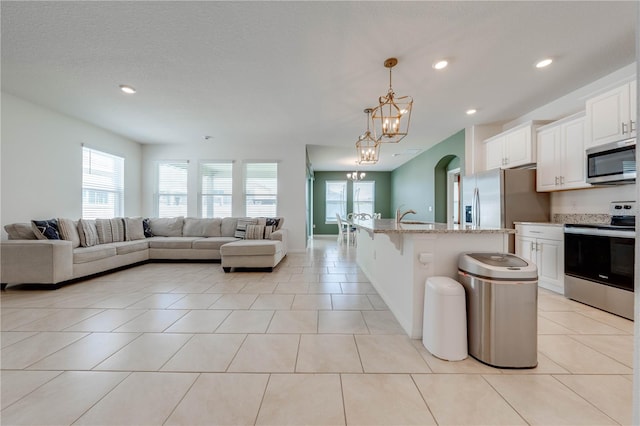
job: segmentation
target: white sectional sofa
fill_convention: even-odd
[[[232,257],[230,266],[223,265],[225,272],[229,272],[231,267],[249,267],[274,268],[287,253],[287,230],[282,227],[284,218],[269,219],[276,225],[266,226],[266,218],[235,218],[209,219],[176,217],[149,219],[149,230],[154,236],[146,237],[142,235],[142,226],[134,231],[130,229],[118,238],[125,241],[108,242],[106,237],[97,244],[86,246],[88,237],[82,238],[82,223],[65,220],[67,224],[72,223],[79,230],[80,238],[76,238],[73,229],[65,235],[66,239],[39,239],[31,224],[11,224],[4,227],[10,239],[2,241],[0,249],[1,268],[0,281],[3,289],[10,284],[36,284],[53,285],[122,267],[157,260],[222,260],[221,247],[229,243],[234,243],[235,248],[229,252]],[[256,233],[245,235],[253,239],[245,241],[242,234],[247,229],[263,230],[260,226],[267,227],[272,231],[258,237]],[[127,223],[137,225],[136,220],[143,222],[143,218],[120,218]],[[251,223],[259,226],[250,229],[245,223]],[[113,237],[117,234],[114,224]]]

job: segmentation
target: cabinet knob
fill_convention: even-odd
[[[627,132],[626,127],[626,123],[623,122],[621,123],[622,127],[622,134],[626,134]]]
[[[564,176],[560,176],[560,184],[563,185],[564,183]]]
[[[559,185],[559,178],[557,175],[555,178],[555,185]]]
[[[630,132],[634,132],[636,130],[635,126],[636,122],[634,120],[630,120],[629,124]]]

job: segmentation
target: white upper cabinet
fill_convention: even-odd
[[[585,148],[588,148],[636,136],[637,125],[636,120],[637,103],[636,94],[636,80],[586,101],[586,137]]]
[[[512,168],[536,162],[536,146],[535,131],[542,122],[528,122],[485,140],[485,162],[486,170],[498,168]]]
[[[542,192],[584,188],[591,186],[585,182],[585,160],[584,135],[585,122],[584,113],[579,113],[538,129],[537,136],[537,191]]]

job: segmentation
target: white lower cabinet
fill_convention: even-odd
[[[516,254],[536,264],[538,268],[538,284],[539,286],[564,295],[564,231],[562,225],[516,224],[516,229],[515,248]]]

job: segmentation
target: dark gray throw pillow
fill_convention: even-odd
[[[59,232],[57,219],[51,219],[49,220],[32,220],[32,227],[38,239],[61,240]]]
[[[144,236],[148,238],[151,237],[155,236],[154,235],[151,230],[150,222],[150,218],[144,218],[142,222],[143,226],[143,228]]]

